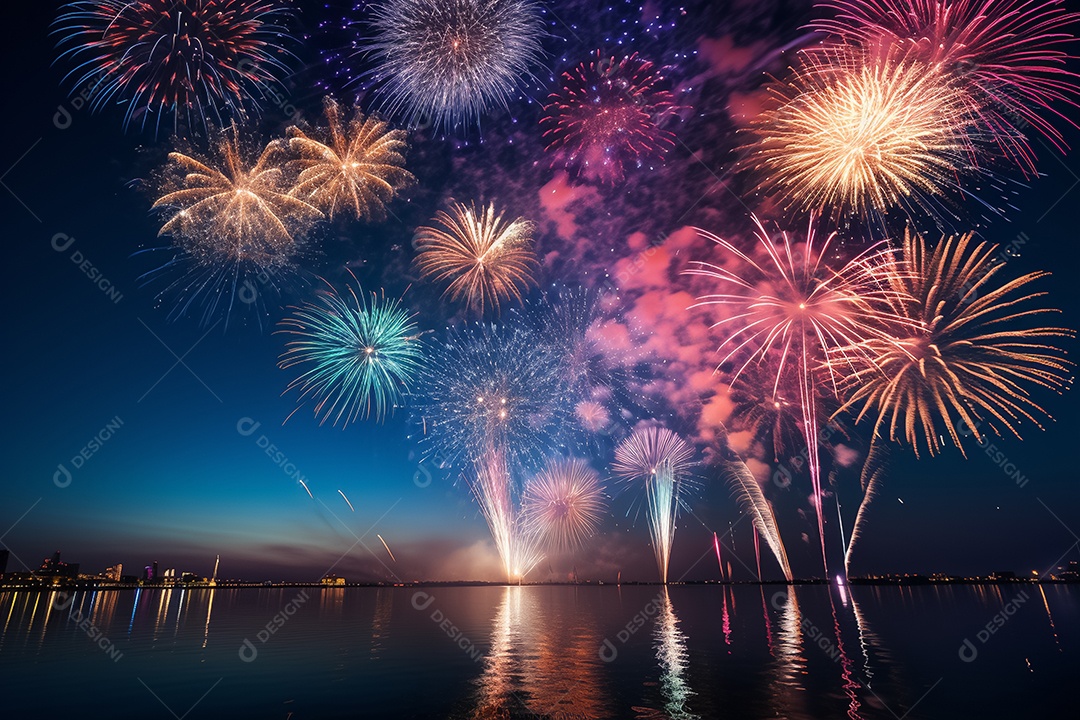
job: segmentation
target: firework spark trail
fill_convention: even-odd
[[[454,203],[449,212],[439,211],[434,220],[436,227],[421,227],[417,229],[414,242],[417,248],[415,265],[423,278],[447,284],[445,294],[455,301],[464,299],[468,308],[482,316],[487,308],[498,312],[502,303],[512,299],[521,303],[523,290],[536,283],[534,276],[539,267],[532,246],[535,224],[521,217],[505,223],[501,212],[497,215],[494,203],[480,211],[473,205]]]
[[[565,552],[579,548],[595,533],[602,519],[606,505],[598,473],[585,460],[571,458],[553,460],[526,484],[523,502],[523,522],[545,547]]]
[[[786,580],[791,581],[792,575],[785,547],[776,522],[772,506],[768,501],[756,479],[742,460],[727,463],[729,478],[736,491],[737,497],[746,512],[750,513],[755,532],[755,553],[759,536],[764,537],[770,549],[773,553],[783,572]],[[757,574],[760,580],[760,557]]]
[[[634,53],[621,58],[607,57],[598,49],[592,60],[564,73],[560,90],[551,94],[540,122],[548,151],[556,153],[556,159],[577,174],[604,182],[613,183],[623,178],[626,166],[640,166],[648,161],[661,160],[674,145],[674,134],[662,128],[662,124],[678,110],[672,93],[663,86],[664,80],[661,69]]]
[[[718,562],[718,564],[721,576],[721,580],[725,580],[723,562],[722,558],[720,545],[717,534],[718,533],[714,532],[714,547]]]
[[[505,453],[492,444],[490,448],[475,465],[475,474],[471,486],[481,511],[486,520],[502,562],[508,582],[521,581],[543,558],[543,554],[537,545],[535,536],[524,524],[516,499],[515,485]]]
[[[788,232],[781,233],[782,245],[778,248],[756,216],[758,245],[768,259],[760,264],[731,243],[705,231],[697,232],[743,263],[748,270],[746,277],[717,264],[698,261],[685,273],[710,278],[735,291],[700,296],[695,306],[719,305],[733,307],[734,314],[715,323],[713,327],[737,325],[725,338],[720,350],[731,348],[719,363],[721,367],[741,354],[746,357],[732,379],[734,383],[747,367],[778,355],[773,391],[775,395],[789,372],[793,371],[797,379],[803,436],[806,447],[823,562],[828,575],[820,471],[818,405],[821,393],[829,388],[836,394],[838,373],[864,355],[862,347],[868,338],[891,338],[881,325],[887,319],[908,323],[891,311],[903,294],[889,279],[899,271],[890,253],[875,245],[834,271],[826,262],[835,233],[818,243],[814,228],[816,218],[812,216],[802,249],[797,252]],[[834,352],[829,363],[829,349],[844,348]]]
[[[352,512],[355,512],[355,509],[348,497],[345,495],[343,491],[339,489],[338,491],[349,507]]]
[[[396,562],[396,559],[385,540],[384,540],[380,534],[376,534],[376,536],[380,541],[386,550],[392,561]]]
[[[324,112],[328,127],[313,139],[295,126],[288,128],[288,146],[299,158],[290,161],[289,166],[299,174],[289,193],[319,208],[331,219],[343,211],[349,211],[358,219],[385,219],[386,205],[400,189],[416,180],[404,167],[407,133],[402,130],[391,130],[386,122],[365,116],[357,106],[353,109],[351,118],[346,123],[343,109],[333,98],[324,99]]]
[[[379,84],[376,94],[385,110],[392,115],[402,116],[414,127],[425,121],[432,123],[436,129],[478,125],[482,116],[495,105],[506,106],[516,89],[533,78],[532,70],[543,54],[540,40],[545,34],[538,4],[530,0],[384,0],[374,7],[372,22],[376,39],[368,45],[380,65],[376,77]]]
[[[693,449],[684,440],[666,428],[647,426],[638,428],[616,448],[612,472],[627,482],[643,482],[646,496],[647,517],[655,556],[662,581],[666,584],[678,510],[684,495],[691,485],[689,473],[693,463]]]
[[[887,455],[887,451],[884,441],[875,435],[871,441],[870,448],[861,475],[861,480],[863,491],[863,498],[858,508],[846,549],[844,558],[845,574],[850,575],[851,560],[854,548],[861,535],[866,510],[877,494],[878,486],[883,479],[887,468],[885,460]]]
[[[155,129],[159,132],[162,119],[172,113],[175,131],[182,114],[190,128],[197,121],[205,127],[209,115],[222,123],[222,109],[229,109],[234,120],[246,110],[258,110],[257,97],[278,97],[277,85],[290,72],[287,62],[294,57],[280,44],[292,40],[287,31],[294,13],[288,3],[271,0],[83,0],[64,5],[56,21],[54,33],[62,34],[57,47],[65,47],[58,59],[79,61],[64,79],[75,77],[74,88],[91,87],[88,104],[95,112],[114,102],[127,103],[124,119],[125,129],[142,113],[142,128],[156,114]]]
[[[315,401],[314,412],[321,424],[330,419],[335,427],[339,421],[345,426],[358,419],[373,416],[380,421],[402,402],[411,384],[423,367],[423,353],[415,317],[396,300],[372,294],[369,298],[359,286],[348,286],[348,294],[341,294],[327,282],[327,288],[319,293],[317,300],[293,309],[292,314],[281,321],[279,332],[291,337],[279,361],[279,367],[284,370],[300,366],[304,371],[290,383],[286,391],[299,390],[298,409],[308,398]]]
[[[822,0],[821,7],[837,11],[833,17],[818,19],[809,24],[839,43],[875,47],[882,43],[905,48],[926,63],[942,67],[964,90],[969,111],[981,129],[991,134],[999,143],[1004,154],[1029,173],[1034,171],[1034,156],[1024,132],[1030,126],[1060,150],[1065,149],[1064,138],[1047,114],[1076,126],[1075,120],[1064,111],[1076,108],[1080,93],[1076,82],[1078,75],[1066,66],[1070,58],[1069,46],[1076,41],[1070,26],[1080,19],[1080,14],[1070,12],[1060,0]]]

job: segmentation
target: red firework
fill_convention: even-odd
[[[907,44],[927,62],[939,65],[966,89],[968,105],[985,133],[998,143],[1006,156],[1027,170],[1034,170],[1033,154],[1024,134],[1029,125],[1061,150],[1065,147],[1063,137],[1047,114],[1075,123],[1060,106],[1076,107],[1080,92],[1075,82],[1078,76],[1065,66],[1070,55],[1066,47],[1076,39],[1068,29],[1080,16],[1067,11],[1062,0],[824,0],[819,4],[836,11],[836,17],[814,21],[811,26],[847,43],[876,48],[880,44]]]
[[[154,125],[159,127],[163,117],[173,116],[174,128],[182,117],[205,124],[208,114],[221,121],[221,110],[227,108],[235,113],[258,107],[254,101],[289,71],[284,62],[291,55],[278,44],[287,37],[287,25],[293,12],[285,0],[83,0],[65,5],[56,22],[62,59],[70,59],[78,64],[64,79],[74,78],[75,92],[86,92],[95,111],[113,102],[126,103],[125,129],[140,115],[143,128],[154,115]]]
[[[641,167],[652,161],[659,161],[675,143],[675,135],[661,126],[678,110],[660,67],[634,53],[622,58],[606,57],[597,49],[594,59],[564,73],[562,90],[550,95],[540,123],[548,143],[547,150],[557,153],[556,159],[579,176],[612,183],[622,180],[627,165]]]

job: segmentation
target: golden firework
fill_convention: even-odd
[[[281,264],[294,254],[307,231],[323,215],[315,206],[288,194],[290,186],[282,168],[282,149],[279,142],[268,143],[253,164],[243,149],[239,132],[235,126],[221,134],[213,158],[200,159],[180,152],[170,152],[160,196],[152,206],[168,216],[158,235],[171,235],[177,245],[201,263],[244,262],[264,267]]]
[[[851,50],[809,54],[790,81],[771,85],[772,103],[752,124],[756,139],[749,162],[766,176],[761,189],[780,194],[782,202],[795,210],[812,211],[827,209],[864,214],[873,211],[882,213],[899,206],[909,210],[929,210],[928,199],[941,195],[956,184],[958,171],[972,164],[964,160],[971,146],[968,133],[971,116],[949,76],[932,66],[895,52],[875,56]]]
[[[907,270],[889,276],[898,287],[898,297],[907,296],[899,311],[912,322],[893,328],[895,339],[867,338],[864,348],[870,352],[866,365],[847,376],[842,388],[848,396],[841,410],[858,409],[857,421],[874,417],[874,434],[880,437],[887,430],[889,440],[908,442],[918,454],[924,446],[932,456],[942,450],[945,434],[963,452],[962,437],[972,435],[980,441],[986,429],[1000,436],[1005,430],[1020,438],[1018,426],[1025,419],[1041,427],[1038,417],[1049,416],[1032,398],[1029,391],[1038,386],[1058,393],[1070,384],[1072,365],[1051,341],[1076,335],[1072,330],[1040,324],[1041,317],[1060,311],[1037,305],[1046,292],[1033,292],[1029,286],[1049,274],[1035,271],[1004,282],[998,282],[1004,268],[1003,255],[994,244],[973,241],[971,234],[948,238],[930,250],[921,236],[906,234],[903,249]]]
[[[340,212],[349,211],[359,220],[386,218],[386,205],[398,191],[416,179],[405,168],[406,133],[402,130],[390,130],[387,122],[363,115],[359,108],[354,108],[351,118],[346,124],[341,106],[331,98],[325,98],[324,107],[328,126],[320,139],[314,139],[295,126],[288,129],[290,149],[300,157],[288,163],[298,176],[290,194],[319,208],[332,219]]]
[[[448,212],[440,210],[433,222],[439,227],[419,227],[414,242],[419,251],[415,261],[421,276],[439,283],[448,283],[445,293],[455,301],[464,298],[469,308],[483,314],[486,308],[493,307],[497,312],[502,302],[512,299],[521,302],[523,290],[535,283],[533,276],[538,266],[532,247],[532,235],[536,224],[521,217],[507,223],[492,203],[479,212],[474,205],[454,203]]]

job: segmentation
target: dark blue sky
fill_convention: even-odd
[[[7,384],[4,456],[9,461],[0,484],[0,530],[4,546],[33,567],[56,548],[91,572],[118,561],[133,569],[157,559],[163,566],[209,574],[215,554],[222,554],[222,576],[314,579],[331,567],[353,578],[487,578],[492,567],[487,528],[465,490],[446,472],[435,472],[429,485],[404,416],[342,428],[320,427],[304,409],[282,426],[296,402],[280,395],[291,378],[275,366],[284,341],[250,320],[206,328],[194,318],[167,319],[170,306],[137,278],[160,263],[140,250],[161,246],[148,197],[130,182],[147,176],[168,150],[168,139],[121,130],[116,108],[95,115],[75,109],[52,62],[51,7],[20,2],[9,17],[2,88],[6,108],[0,203],[8,261],[2,294],[9,311],[3,361]],[[1025,443],[1006,438],[995,443],[1028,481],[1022,488],[976,448],[965,462],[954,452],[921,462],[899,451],[860,551],[868,571],[986,573],[1000,567],[1043,572],[1060,558],[1079,559],[1074,531],[1080,532],[1080,489],[1074,445],[1080,426],[1075,396],[1045,399],[1056,420],[1044,433],[1029,427]],[[1055,277],[1044,284],[1068,327],[1080,326],[1076,208],[1080,200],[1080,162],[1040,148],[1042,176],[1020,190],[1009,218],[982,229],[986,238],[1006,245],[1022,233],[1026,242],[1009,270],[1052,269]],[[408,281],[397,271],[408,260],[410,228],[461,187],[444,176],[458,162],[486,163],[484,152],[498,157],[514,131],[504,119],[485,146],[461,149],[433,138],[414,143],[419,164],[422,187],[398,208],[402,221],[356,229],[333,241],[314,269],[334,278],[349,261],[361,275],[399,293]],[[736,554],[752,566],[751,534],[727,488],[706,471],[707,489],[677,536],[671,574],[696,579],[716,577],[715,561],[699,561],[715,531],[733,524]],[[596,549],[577,558],[583,575],[654,578],[645,526],[625,519],[628,498],[618,498]],[[800,542],[800,532],[815,532],[795,511],[804,503],[793,494],[774,497],[794,566],[805,574],[816,568],[814,543]],[[533,198],[552,172],[510,161],[520,171],[511,188]],[[80,468],[71,461],[108,423],[123,423]],[[117,303],[73,259],[87,261],[122,296]],[[848,525],[858,501],[850,477],[840,490]],[[765,40],[793,37],[800,22],[789,16]],[[438,308],[420,320],[424,328],[440,329],[447,311]],[[238,433],[237,423],[247,417],[262,424],[251,436]],[[53,481],[60,463],[74,471],[65,488]],[[374,533],[386,539],[399,559],[390,564]],[[693,32],[719,38],[726,30],[703,24]],[[317,499],[311,500],[289,473],[302,474]],[[277,461],[260,448],[268,442],[282,451]],[[272,306],[264,319],[271,327],[282,313]],[[357,511],[350,512],[337,490],[347,493]],[[1080,133],[1068,131],[1069,144],[1080,147]],[[70,122],[56,115],[60,106],[70,110]],[[556,576],[571,566],[566,561],[551,570]],[[688,147],[706,142],[689,135]]]

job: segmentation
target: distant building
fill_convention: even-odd
[[[344,586],[346,582],[345,578],[339,576],[328,574],[321,579],[321,584],[325,586]]]
[[[0,578],[6,573],[7,565],[9,558],[10,554],[8,550],[4,549],[0,551]]]
[[[60,559],[60,551],[56,551],[51,558],[45,558],[37,574],[43,576],[58,578],[78,578],[79,563],[66,563]]]
[[[1015,580],[1016,576],[1014,571],[1006,571],[1002,570],[1000,571],[995,571],[991,573],[990,578],[996,580]]]
[[[123,565],[119,563],[106,569],[104,575],[106,578],[114,582],[120,582],[123,575]]]

